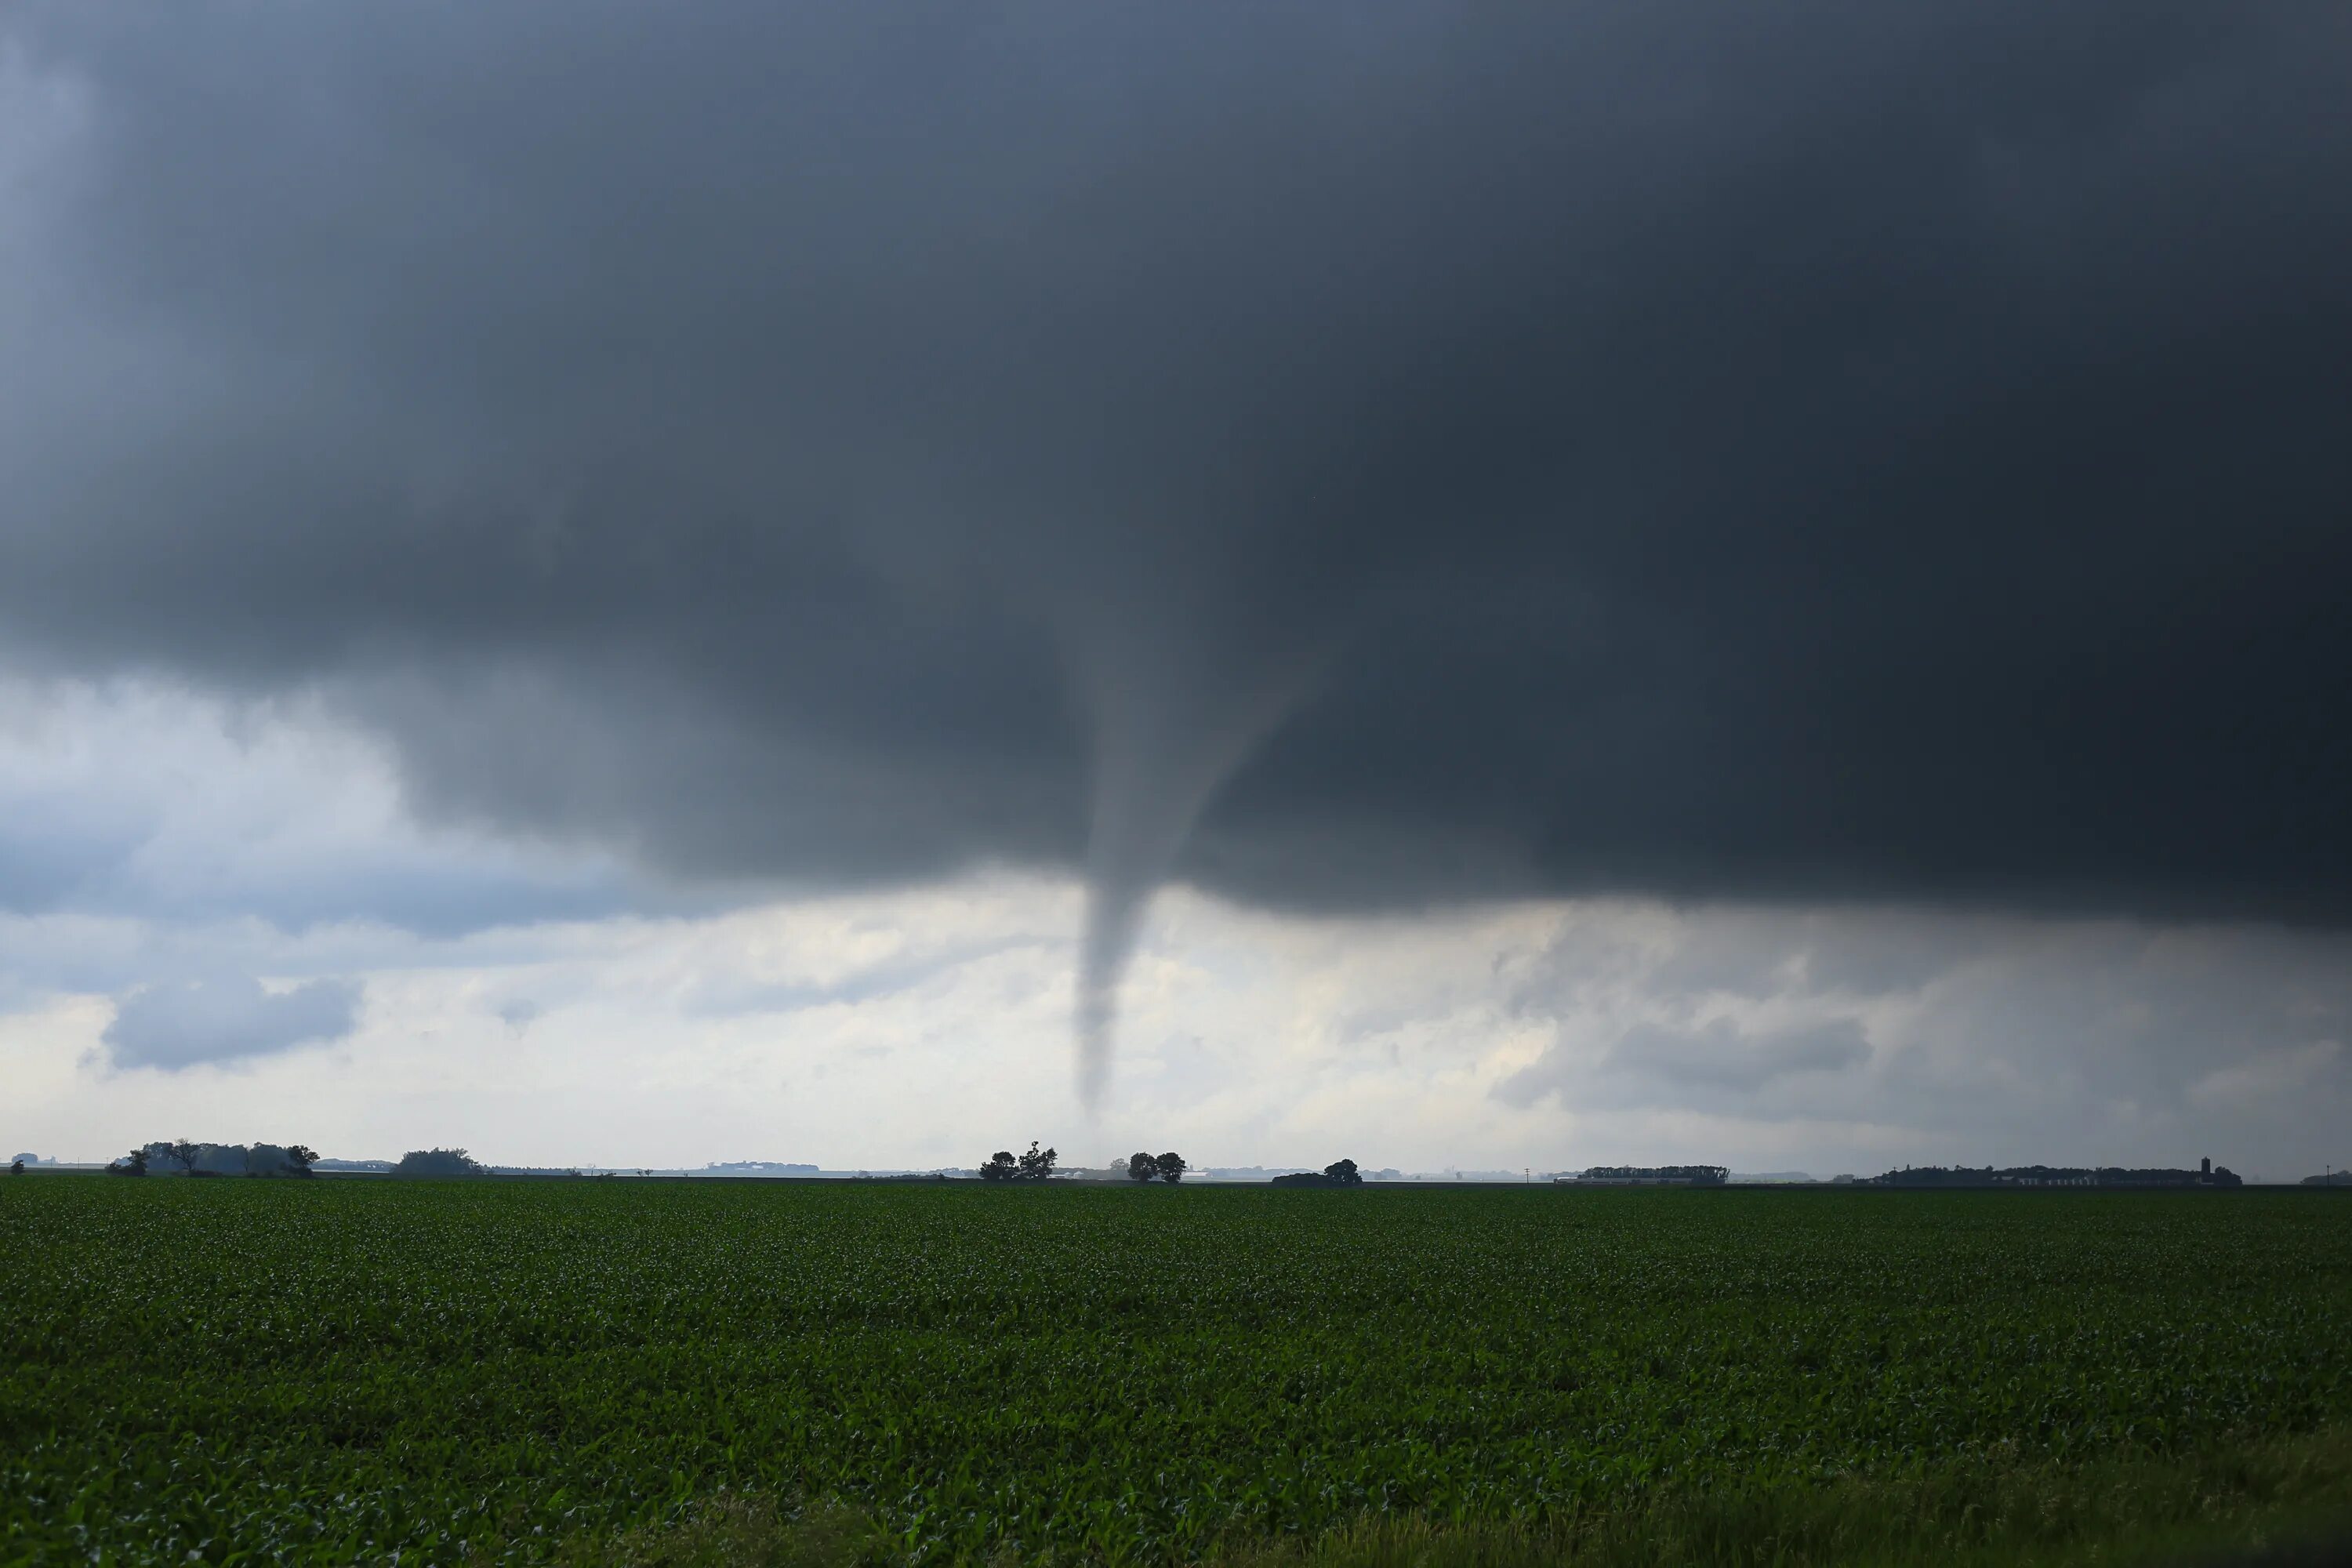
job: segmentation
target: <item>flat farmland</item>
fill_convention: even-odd
[[[45,1176],[0,1183],[0,1561],[520,1563],[656,1538],[729,1497],[843,1508],[863,1522],[866,1556],[1177,1562],[1318,1539],[1383,1518],[1435,1530],[1563,1528],[1710,1493],[1801,1497],[1845,1485],[1933,1485],[1938,1478],[2168,1463],[2339,1433],[2352,1425],[2352,1205],[2329,1193],[1975,1193],[1184,1188],[580,1181],[204,1181]]]

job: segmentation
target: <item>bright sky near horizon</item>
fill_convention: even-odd
[[[1202,1164],[1360,1163],[1422,1171],[1690,1161],[1826,1175],[1927,1163],[2220,1163],[2289,1181],[2338,1162],[2352,1108],[2342,1030],[2352,984],[2342,938],[2266,930],[1955,915],[1866,906],[1828,911],[1633,900],[1526,900],[1409,915],[1306,917],[1255,910],[1181,886],[1161,893],[1129,978],[1120,1069],[1097,1120],[1073,1096],[1069,1011],[1083,889],[1070,878],[1004,869],[892,889],[835,890],[706,908],[631,880],[608,854],[411,821],[383,746],[299,702],[247,710],[139,685],[41,687],[0,685],[0,864],[22,865],[73,822],[83,858],[69,909],[0,917],[0,1142],[54,1157],[92,1161],[160,1136],[308,1142],[334,1157],[394,1157],[412,1147],[461,1145],[503,1163],[673,1164],[761,1158],[844,1168],[967,1164],[1036,1136],[1086,1163],[1173,1145]],[[410,930],[359,910],[395,899],[441,929]]]

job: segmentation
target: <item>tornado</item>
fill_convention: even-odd
[[[1298,705],[1327,663],[1327,647],[1235,665],[1130,636],[1095,663],[1087,682],[1093,731],[1091,819],[1085,871],[1087,900],[1075,994],[1076,1080],[1078,1100],[1090,1117],[1102,1109],[1114,1060],[1119,985],[1154,898],[1197,820],[1219,789]]]

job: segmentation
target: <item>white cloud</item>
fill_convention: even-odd
[[[311,697],[237,702],[153,681],[42,681],[0,674],[0,912],[75,912],[186,921],[254,917],[289,927],[325,921],[374,920],[426,931],[456,931],[528,919],[657,906],[663,897],[611,855],[571,847],[520,843],[456,827],[420,827],[406,811],[397,771],[387,749]]]

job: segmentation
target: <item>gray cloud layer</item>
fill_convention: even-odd
[[[1,639],[26,668],[156,668],[242,689],[316,687],[395,741],[415,804],[504,830],[589,838],[691,878],[908,879],[987,858],[1088,866],[1099,892],[1087,978],[1104,995],[1145,890],[1171,871],[1255,900],[1354,907],[1543,889],[1919,900],[2344,921],[2352,912],[2348,698],[2352,489],[2352,124],[2340,112],[2352,15],[2331,5],[1953,4],[1462,9],[1429,4],[1067,7],[1001,15],[954,5],[452,6],[33,4],[0,25],[0,327]]]
[[[2352,1094],[2352,967],[2342,933],[2149,925],[2116,921],[2023,922],[1996,918],[1855,910],[1808,913],[1716,909],[1651,921],[1578,927],[1502,977],[1514,1017],[1549,1028],[1553,1040],[1533,1061],[1496,1082],[1496,1099],[1519,1108],[1554,1101],[1583,1112],[1652,1110],[1795,1125],[1881,1128],[1897,1158],[2112,1161],[2212,1142],[2254,1164],[2330,1158]]]
[[[273,994],[247,975],[218,974],[194,980],[145,987],[124,997],[102,1037],[117,1067],[172,1068],[276,1053],[302,1044],[339,1039],[354,1029],[361,994],[357,984],[337,980],[315,980]]]

